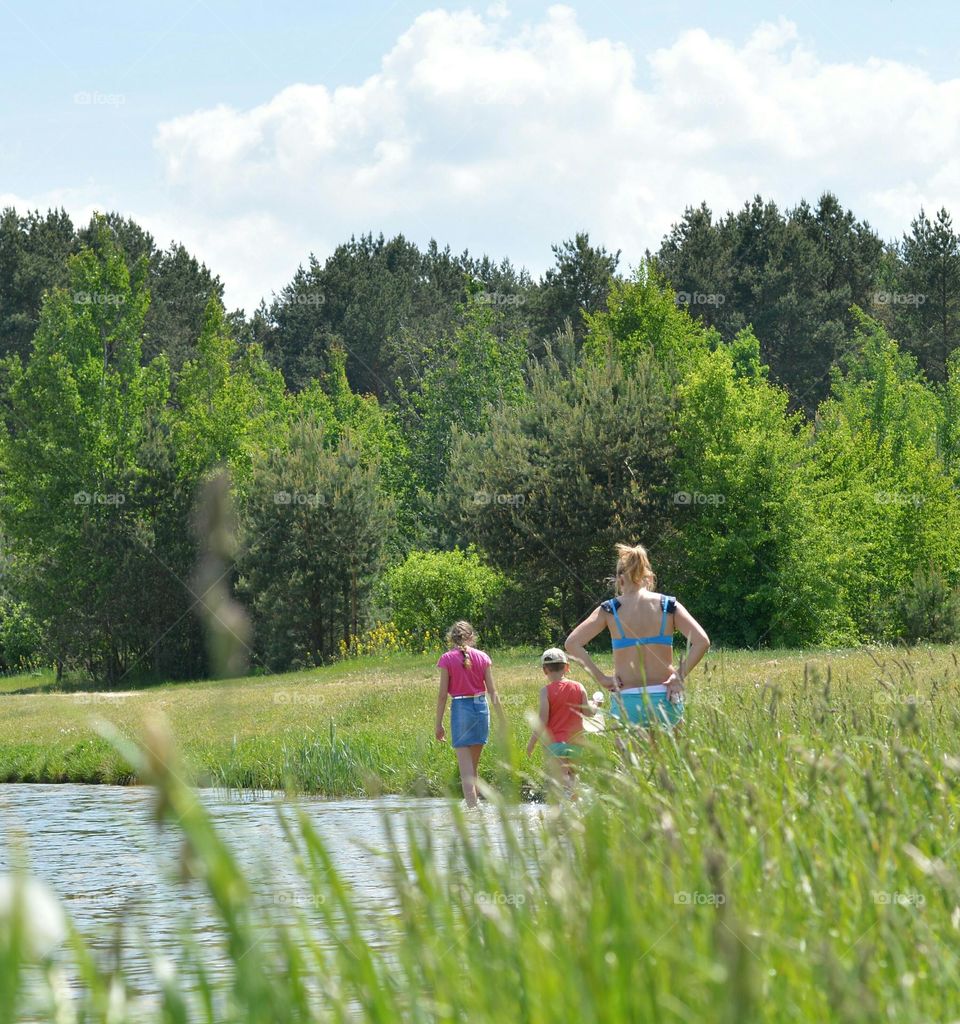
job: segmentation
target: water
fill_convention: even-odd
[[[142,787],[55,785],[2,785],[0,793],[0,873],[22,862],[58,894],[74,923],[103,958],[118,958],[132,990],[149,1004],[154,994],[152,956],[165,955],[177,962],[187,920],[193,941],[202,947],[214,978],[229,968],[220,948],[220,932],[201,884],[179,880],[182,837],[176,830],[158,827],[152,815],[153,791]],[[327,847],[340,876],[352,884],[371,943],[377,943],[377,919],[396,910],[388,883],[384,814],[388,815],[402,846],[405,826],[411,816],[426,826],[441,849],[455,837],[449,800],[396,797],[357,800],[287,799],[277,794],[256,795],[207,792],[200,794],[215,824],[253,884],[254,899],[276,918],[300,912],[317,919],[314,894],[295,869],[293,852],[281,829],[281,814],[303,809]]]

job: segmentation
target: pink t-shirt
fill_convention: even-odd
[[[484,679],[486,668],[492,664],[490,657],[480,650],[471,647],[467,649],[470,655],[471,666],[469,671],[465,670],[463,653],[458,649],[448,651],[438,659],[437,667],[447,669],[449,677],[448,693],[452,696],[470,696],[485,692],[485,684]]]

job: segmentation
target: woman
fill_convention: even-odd
[[[468,807],[477,806],[477,774],[480,757],[488,738],[490,717],[486,694],[490,696],[501,726],[505,726],[505,720],[493,680],[491,659],[486,653],[476,648],[477,636],[469,622],[459,621],[452,625],[447,634],[448,651],[437,661],[440,675],[435,734],[438,741],[445,741],[444,718],[447,696],[451,696],[451,740],[457,756],[464,798]]]
[[[615,581],[619,597],[604,602],[576,627],[566,640],[565,647],[568,653],[583,664],[601,685],[615,692],[611,710],[615,717],[621,717],[621,705],[631,723],[649,727],[654,721],[671,728],[682,719],[684,680],[707,652],[711,644],[705,630],[676,599],[654,591],[656,580],[645,547],[617,544],[618,557]],[[584,647],[606,629],[611,633],[614,662],[614,677],[606,676],[590,657]],[[673,665],[673,636],[677,630],[688,639],[688,654]]]

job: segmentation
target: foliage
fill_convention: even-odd
[[[479,630],[485,627],[490,611],[505,588],[506,581],[502,573],[486,564],[474,550],[462,551],[456,548],[452,551],[411,551],[403,562],[390,568],[385,574],[383,584],[383,600],[391,612],[393,622],[401,633],[414,636],[426,644],[428,637],[442,637],[453,622],[463,618],[469,621]]]
[[[92,672],[117,679],[140,657],[146,644],[129,597],[142,591],[150,563],[140,541],[142,514],[133,498],[143,472],[137,458],[149,412],[161,408],[168,395],[168,371],[162,356],[147,367],[140,366],[140,337],[149,300],[142,263],[132,278],[103,224],[98,252],[86,248],[69,260],[70,287],[47,294],[27,366],[14,356],[7,362],[1,460],[4,468],[0,494],[0,518],[14,553],[18,575],[16,591],[38,620],[45,622],[51,651],[59,662],[76,659]]]
[[[474,543],[522,587],[511,617],[526,624],[526,637],[536,637],[545,599],[558,588],[561,594],[560,623],[565,630],[601,596],[604,578],[612,571],[613,543],[627,538],[652,540],[661,534],[665,509],[664,498],[671,449],[668,441],[671,400],[662,374],[649,354],[636,356],[636,370],[628,377],[618,362],[609,367],[587,362],[570,378],[551,357],[531,370],[530,395],[524,403],[498,408],[486,433],[457,432],[446,486],[445,511],[462,538]]]
[[[822,512],[843,564],[835,583],[847,613],[864,635],[883,638],[896,635],[898,629],[892,596],[909,584],[915,568],[932,563],[946,568],[952,585],[957,585],[956,566],[960,565],[960,494],[939,456],[935,429],[939,410],[936,397],[925,385],[912,357],[905,355],[877,322],[858,312],[857,349],[849,361],[847,373],[835,375],[832,397],[821,407],[816,434],[815,457],[823,495]]]
[[[960,640],[960,587],[951,586],[945,573],[936,564],[915,569],[909,584],[899,596],[897,608],[902,625],[902,637],[909,643],[924,641],[939,643],[951,643]]]
[[[837,602],[832,586],[835,555],[821,522],[807,430],[800,417],[787,414],[787,393],[771,385],[759,371],[759,350],[754,337],[745,331],[731,348],[722,346],[705,358],[678,388],[678,412],[673,440],[677,450],[673,478],[676,533],[664,542],[665,570],[686,604],[695,610],[710,634],[725,644],[799,647],[837,639]]]
[[[363,465],[348,435],[332,446],[326,442],[323,425],[308,415],[291,422],[288,435],[280,449],[263,453],[254,463],[250,488],[243,512],[243,552],[239,560],[240,584],[252,606],[258,653],[267,666],[312,665],[336,654],[341,640],[348,642],[368,620],[373,583],[382,562],[393,523],[391,502],[378,486],[377,464]]]
[[[401,653],[425,654],[443,650],[443,635],[430,629],[402,630],[392,621],[382,622],[378,620],[365,631],[340,642],[338,646],[338,654],[341,659],[351,659],[367,657],[385,657]]]
[[[13,600],[8,596],[0,593],[0,673],[9,673],[37,667],[43,662],[43,631],[40,624],[34,620],[25,604]]]

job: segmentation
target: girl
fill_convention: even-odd
[[[475,647],[477,636],[470,623],[462,620],[452,625],[446,636],[449,649],[437,662],[440,678],[436,717],[436,739],[442,742],[446,739],[443,723],[448,693],[451,698],[451,740],[457,755],[464,798],[468,807],[477,806],[477,772],[480,756],[489,736],[490,717],[486,694],[490,695],[501,726],[505,726],[505,720],[493,679],[491,658]]]
[[[671,728],[682,719],[684,681],[710,648],[710,641],[704,629],[676,599],[653,591],[656,581],[646,549],[641,545],[617,544],[618,557],[615,581],[619,596],[604,602],[576,627],[566,640],[565,647],[572,657],[580,661],[600,684],[619,694],[611,703],[611,713],[619,718],[623,709],[629,721],[642,726],[650,726],[652,716],[661,724]],[[614,664],[614,678],[609,677],[592,661],[584,646],[605,629],[611,633]],[[688,640],[688,654],[673,665],[673,636],[677,630]]]

